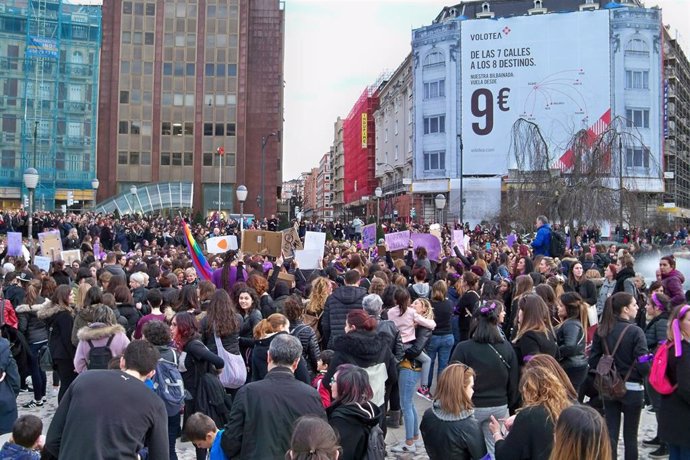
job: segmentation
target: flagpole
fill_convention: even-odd
[[[223,160],[224,148],[222,147],[218,147],[217,152],[219,156],[219,163],[220,165],[219,170],[218,193],[218,221],[220,224],[221,214],[221,190],[222,182],[221,184],[222,170],[222,164]]]

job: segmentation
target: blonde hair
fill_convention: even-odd
[[[318,277],[311,282],[312,287],[307,306],[307,312],[318,317],[322,312],[331,288],[331,282],[328,278],[322,277]]]
[[[463,363],[455,363],[447,366],[439,377],[434,397],[434,400],[439,402],[440,408],[448,414],[458,415],[462,412],[473,408],[472,399],[467,393],[466,389],[469,385],[470,379],[475,377],[475,371]]]
[[[83,307],[86,294],[92,287],[89,283],[80,283],[77,287],[75,294],[75,308],[80,309]]]
[[[421,315],[427,319],[432,320],[434,320],[434,313],[433,308],[429,300],[425,298],[421,298],[416,299],[415,302],[419,302],[423,304],[426,310],[426,312],[422,314]]]
[[[534,365],[529,367],[525,365],[520,384],[520,389],[523,401],[523,409],[531,407],[543,406],[552,422],[557,423],[560,413],[565,409],[574,403],[569,397],[568,393],[561,381],[551,370],[543,366]]]
[[[273,313],[265,319],[263,319],[253,328],[253,337],[257,340],[262,339],[271,334],[279,332],[289,325],[289,321],[286,316],[279,313]]]

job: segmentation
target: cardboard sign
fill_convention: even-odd
[[[362,248],[366,249],[370,248],[376,245],[376,224],[370,224],[362,227]]]
[[[440,242],[436,236],[430,234],[422,233],[412,233],[411,236],[414,248],[421,247],[425,248],[427,252],[429,260],[439,261],[440,256],[441,252],[441,246]]]
[[[294,257],[294,251],[297,249],[303,249],[302,241],[299,237],[298,231],[293,227],[292,228],[286,229],[282,231],[282,251],[283,257],[289,258]]]
[[[42,271],[49,272],[51,260],[50,257],[42,256],[34,256],[34,264]]]
[[[62,249],[62,243],[59,231],[55,230],[53,231],[38,233],[39,245],[41,249],[41,255],[51,258],[51,261],[59,260]]]
[[[285,272],[281,271],[278,275],[278,280],[281,280],[286,282],[290,285],[295,282],[295,276],[292,274]],[[270,279],[272,275],[273,271],[274,270],[270,270],[268,274],[268,278]]]
[[[81,250],[78,249],[76,250],[61,251],[61,257],[65,264],[66,265],[71,265],[74,261],[81,262]]]
[[[273,232],[261,230],[245,230],[242,232],[241,245],[241,251],[247,254],[255,254],[268,255],[274,257],[278,257],[281,255],[282,243],[282,232]]]
[[[308,231],[305,236],[304,249],[307,250],[319,250],[323,255],[326,239],[326,234],[321,232],[312,232]]]
[[[22,256],[22,233],[18,232],[7,232],[7,255],[10,256],[17,257]]]
[[[295,258],[301,270],[306,270],[317,269],[319,260],[322,258],[322,251],[305,249],[303,250],[295,250]]]
[[[408,248],[409,244],[410,236],[410,231],[404,231],[391,233],[385,235],[385,241],[388,246],[390,251],[394,251],[401,250]]]
[[[215,254],[224,253],[230,250],[234,250],[238,249],[237,239],[235,235],[224,235],[226,236],[212,237],[206,240],[207,252],[210,254]]]

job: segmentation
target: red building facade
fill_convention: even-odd
[[[375,125],[373,113],[378,107],[379,102],[377,88],[373,86],[366,88],[353,107],[343,125],[344,169],[344,199],[345,207],[355,208],[366,204],[368,197],[373,197],[377,184],[375,176]]]

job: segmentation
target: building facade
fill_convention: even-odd
[[[0,185],[0,209],[13,209],[28,205],[28,193],[22,182],[23,171],[31,166],[37,169],[40,177],[34,200],[36,209],[55,210],[63,205],[75,208],[91,207],[94,196],[92,181],[96,175],[96,130],[98,85],[101,45],[101,7],[56,0],[5,0],[0,6],[0,114],[2,119]]]
[[[323,155],[319,163],[317,178],[317,189],[316,193],[317,201],[317,205],[316,218],[328,221],[333,220],[333,210],[332,199],[333,195],[332,188],[332,169],[331,165],[332,151],[330,151]]]
[[[343,121],[339,116],[334,125],[334,140],[331,148],[332,182],[332,198],[333,214],[335,219],[342,219],[344,210],[344,164],[345,160],[344,155],[343,132]]]
[[[374,114],[376,130],[375,139],[375,176],[383,192],[379,204],[381,218],[394,220],[410,218],[413,206],[410,190],[412,179],[414,126],[412,64],[412,56],[408,55],[379,91],[379,106]]]
[[[99,198],[103,199],[128,190],[133,185],[149,183],[188,182],[193,184],[193,210],[206,214],[218,209],[227,212],[239,212],[235,197],[236,185],[245,184],[249,191],[244,211],[261,217],[275,213],[280,195],[282,171],[283,67],[284,24],[283,4],[277,0],[206,0],[134,1],[112,0],[103,5],[103,63],[99,106],[98,175],[101,182]]]
[[[310,171],[302,173],[300,179],[304,185],[303,186],[303,204],[302,213],[303,217],[310,219],[317,217],[318,207],[317,184],[318,172],[318,168],[312,168]]]

